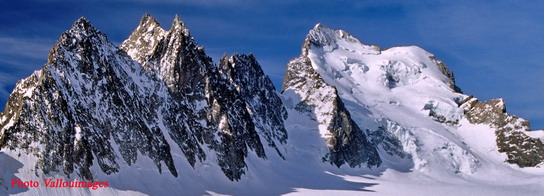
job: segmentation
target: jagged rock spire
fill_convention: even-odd
[[[57,65],[59,64],[52,62],[56,60],[54,59],[64,58],[62,54],[67,51],[71,51],[79,55],[79,58],[90,58],[95,55],[102,58],[110,52],[103,49],[107,48],[116,48],[109,40],[106,35],[101,32],[94,27],[88,19],[81,17],[73,23],[72,27],[68,30],[63,33],[57,41],[54,46],[50,51],[48,58],[48,64]],[[90,65],[86,64],[84,65],[77,65],[80,67],[87,67],[83,69],[90,69]],[[66,66],[77,66],[74,64],[69,64]]]
[[[84,17],[80,17],[79,19],[75,21],[70,29],[63,34],[63,35],[68,34],[75,36],[75,38],[80,40],[89,37],[95,37],[99,35],[102,36],[106,37],[106,35],[101,33],[101,32],[94,27],[89,20]]]
[[[280,156],[283,157],[280,144],[286,144],[288,136],[283,121],[287,119],[287,112],[271,80],[264,73],[261,67],[253,54],[248,55],[235,53],[230,58],[225,54],[221,59],[219,64],[220,72],[226,75],[234,85],[245,101],[251,110],[253,121],[261,136],[267,141],[269,146],[273,147]]]
[[[89,21],[85,17],[81,17],[73,23],[72,28],[73,29],[93,29],[94,31],[94,28]]]
[[[190,37],[190,34],[188,29],[186,28],[184,23],[179,16],[177,13],[172,23],[170,30],[170,32],[176,34],[181,33],[185,36]]]
[[[159,25],[158,21],[152,16],[148,13],[147,13],[143,15],[140,21],[139,26],[147,26],[151,24],[154,24]]]
[[[178,14],[176,14],[173,21],[172,26],[184,26],[184,23],[181,19]]]
[[[195,133],[200,141],[206,141],[206,145],[217,151],[219,159],[218,163],[229,179],[238,180],[244,172],[245,164],[244,160],[248,153],[248,149],[254,150],[258,157],[266,157],[263,147],[248,109],[248,105],[241,94],[227,78],[222,77],[218,69],[190,34],[180,17],[176,15],[169,30],[157,35],[147,28],[142,32],[138,27],[128,40],[124,42],[121,47],[126,52],[135,60],[139,62],[152,73],[158,76],[168,86],[169,92],[173,97],[177,97],[181,103],[186,103],[187,108],[192,109],[192,118],[203,123],[202,126],[211,131],[204,133]],[[205,134],[215,134],[220,136],[219,140],[208,139],[216,137]],[[179,146],[186,146],[182,141]],[[194,158],[190,163],[195,164]]]
[[[145,13],[142,17],[138,26],[131,34],[128,39],[123,42],[120,47],[124,51],[135,60],[144,65],[149,56],[154,52],[158,45],[160,40],[163,39],[167,32],[162,28],[156,19],[149,14]]]

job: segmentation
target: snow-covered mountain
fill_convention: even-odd
[[[366,45],[342,30],[335,31],[318,23],[309,33],[304,42],[301,56],[289,62],[283,88],[284,93],[293,99],[294,109],[301,112],[307,112],[316,117],[321,135],[330,143],[337,144],[335,117],[336,111],[341,110],[347,113],[345,122],[354,122],[375,146],[383,151],[379,156],[385,160],[389,155],[402,157],[406,153],[412,158],[415,169],[426,170],[433,165],[441,166],[456,173],[472,174],[482,165],[474,146],[466,143],[467,137],[476,137],[478,133],[463,135],[463,131],[474,125],[484,125],[490,128],[471,131],[476,132],[491,132],[496,134],[495,153],[503,152],[508,156],[504,161],[523,167],[533,167],[543,162],[542,140],[528,136],[526,132],[530,131],[528,121],[506,113],[504,102],[499,99],[481,103],[475,98],[461,93],[460,88],[455,85],[453,74],[445,65],[431,54],[417,46],[396,47],[381,51],[377,46]],[[341,146],[346,147],[353,143],[345,142],[354,137],[348,137]],[[332,147],[331,152],[343,151]],[[366,150],[367,154],[373,155],[373,151]],[[361,156],[366,153],[354,153]]]
[[[86,180],[94,180],[90,167],[97,163],[101,171],[107,174],[119,173],[121,161],[131,166],[142,156],[148,156],[162,173],[163,163],[173,176],[179,175],[172,158],[171,148],[180,148],[191,166],[210,158],[209,154],[215,154],[217,162],[227,177],[237,181],[246,169],[245,159],[252,150],[261,158],[267,158],[257,130],[270,142],[270,146],[278,148],[272,139],[277,137],[284,144],[287,137],[282,123],[287,114],[270,81],[258,66],[245,62],[238,62],[235,70],[242,69],[260,73],[244,77],[263,83],[256,91],[272,98],[270,106],[261,106],[257,103],[246,104],[246,100],[252,102],[254,94],[242,90],[256,88],[229,78],[218,69],[198,46],[177,16],[170,31],[162,30],[153,18],[145,14],[140,25],[121,48],[128,51],[130,56],[113,45],[106,36],[97,30],[84,17],[77,20],[69,31],[64,33],[51,51],[48,61],[42,69],[18,83],[2,116],[2,125],[1,145],[3,149],[20,150],[36,158],[36,173],[50,174],[56,172]],[[148,39],[153,32],[156,37]],[[155,29],[147,27],[156,24]],[[131,52],[135,50],[148,52]],[[269,118],[275,120],[267,123]]]
[[[182,194],[274,195],[290,193],[321,194],[358,194],[362,191],[373,191],[378,194],[533,194],[544,191],[544,171],[540,167],[544,161],[543,133],[530,131],[528,121],[506,113],[505,103],[500,99],[483,102],[462,92],[455,82],[453,73],[440,61],[427,51],[415,46],[398,47],[382,50],[377,46],[363,44],[353,36],[341,30],[334,30],[320,24],[311,29],[304,41],[301,55],[288,62],[281,95],[277,92],[253,55],[237,54],[222,57],[216,65],[191,35],[184,23],[176,16],[169,30],[164,30],[152,16],[145,14],[131,35],[118,48],[84,18],[78,20],[62,35],[51,51],[47,63],[29,77],[18,82],[0,118],[0,193],[45,194],[138,194],[157,195]],[[10,188],[13,179],[42,181],[50,178],[67,180],[107,181],[111,186],[94,190],[86,188],[53,188],[42,186],[35,188]]]

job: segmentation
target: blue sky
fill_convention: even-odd
[[[202,0],[177,1],[173,0],[114,0],[106,2],[91,0],[61,0],[39,1],[1,0],[0,8],[0,111],[4,105],[17,80],[28,76],[46,62],[48,52],[60,35],[79,17],[85,16],[112,41],[118,44],[128,37],[144,13],[149,13],[158,19],[165,29],[169,28],[175,14],[179,14],[199,44],[204,46],[208,54],[216,61],[224,53],[253,53],[276,85],[280,89],[287,61],[300,55],[300,47],[307,32],[318,22],[336,29],[344,29],[365,43],[378,45],[384,48],[403,45],[417,45],[436,55],[454,72],[458,84],[464,92],[485,100],[501,97],[505,99],[508,112],[531,120],[532,128],[544,129],[544,76],[544,20],[544,3],[517,1],[460,1],[424,0],[415,2],[366,0],[360,1],[296,1],[224,0],[220,1]]]

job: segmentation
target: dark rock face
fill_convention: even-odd
[[[287,70],[283,85],[283,91],[288,90],[293,90],[301,96],[302,100],[295,108],[300,112],[314,114],[318,124],[325,125],[328,132],[326,142],[330,152],[323,157],[323,161],[331,163],[339,167],[344,164],[348,164],[350,167],[363,166],[372,167],[379,166],[382,162],[376,148],[365,134],[352,119],[350,113],[345,107],[337,92],[336,88],[326,84],[319,74],[313,69],[309,58],[303,55],[290,61],[287,66]]]
[[[465,108],[465,114],[468,120],[474,124],[489,124],[496,129],[495,134],[498,136],[496,140],[499,151],[507,154],[507,162],[509,163],[516,164],[521,167],[533,167],[544,162],[544,143],[540,139],[530,137],[523,132],[530,131],[529,121],[506,113],[505,105],[502,99],[496,99],[485,102],[480,102],[476,99],[471,97],[464,102],[461,107]]]
[[[217,162],[229,180],[239,180],[247,169],[245,161],[250,149],[262,158],[266,157],[254,119],[263,118],[248,112],[283,107],[277,96],[270,102],[275,106],[255,106],[247,103],[243,93],[236,89],[233,79],[225,77],[196,43],[177,16],[170,31],[163,30],[151,16],[145,14],[138,27],[119,50],[106,37],[83,18],[76,21],[71,29],[63,34],[50,53],[47,65],[28,78],[20,81],[11,95],[6,109],[0,117],[0,148],[21,149],[38,158],[36,169],[45,173],[62,172],[67,175],[75,173],[83,179],[93,180],[90,169],[95,159],[104,173],[111,174],[120,171],[120,158],[130,165],[135,164],[139,153],[152,159],[161,172],[163,163],[174,176],[178,175],[170,151],[174,142],[180,148],[191,165],[204,161],[207,157],[204,146],[217,154]],[[283,123],[285,112],[278,112],[279,117],[266,124],[274,128],[265,138],[270,137],[284,143],[287,137]],[[239,70],[261,70],[242,63]],[[259,81],[267,77],[259,74]],[[244,89],[254,89],[247,85]]]
[[[444,74],[449,80],[449,82],[450,88],[454,90],[454,92],[462,93],[462,90],[456,85],[454,76],[453,72],[451,72],[443,62],[437,59],[433,56],[429,57],[438,65],[438,67],[442,74]]]
[[[279,96],[276,92],[271,80],[266,76],[257,61],[253,55],[235,54],[230,57],[225,56],[220,60],[219,71],[227,77],[242,96],[252,114],[253,121],[260,135],[264,137],[270,147],[274,148],[281,157],[283,156],[276,143],[285,144],[288,138],[283,121],[287,119],[287,112]]]
[[[331,152],[323,159],[335,164],[338,168],[346,162],[351,167],[360,166],[364,163],[366,163],[367,167],[379,166],[382,162],[377,151],[375,146],[369,140],[365,134],[351,118],[349,111],[345,107],[337,94],[337,99],[332,103],[335,108],[332,121],[328,128],[331,132],[331,137],[327,142],[330,147],[332,145]]]
[[[86,20],[82,18],[75,22],[71,29],[62,35],[51,51],[46,65],[27,79],[21,80],[10,97],[4,116],[7,120],[2,123],[2,148],[19,148],[25,150],[38,158],[37,168],[45,173],[61,171],[68,175],[75,171],[82,179],[94,179],[89,169],[94,159],[107,175],[119,171],[118,158],[122,158],[129,164],[133,164],[137,158],[137,152],[150,157],[160,170],[163,162],[173,175],[178,176],[170,153],[170,147],[166,141],[164,134],[158,126],[159,118],[156,111],[161,107],[160,103],[169,102],[168,97],[160,96],[161,83],[153,76],[144,72],[140,66],[114,47],[106,36],[97,30]],[[115,141],[121,154],[115,154],[111,141]],[[172,104],[170,108],[180,108],[180,105]],[[145,84],[140,83],[134,79],[145,80]],[[141,111],[136,113],[131,111]]]
[[[183,113],[194,113],[192,117],[201,123],[202,131],[195,131],[197,140],[204,143],[217,152],[219,164],[229,179],[238,180],[246,167],[244,160],[248,152],[248,147],[256,152],[257,156],[265,158],[265,153],[251,116],[247,110],[248,106],[241,93],[237,91],[234,85],[230,83],[228,78],[223,77],[212,61],[198,45],[180,19],[176,17],[169,31],[162,30],[151,16],[146,15],[142,19],[139,26],[128,39],[121,46],[134,60],[138,61],[151,72],[156,74],[167,84],[170,94],[181,102],[185,102],[187,107],[191,110]],[[185,144],[186,136],[180,136],[176,142],[181,147]],[[211,140],[219,135],[220,141]],[[189,161],[194,165],[194,160]]]

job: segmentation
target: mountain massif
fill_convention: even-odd
[[[349,33],[317,24],[303,40],[301,55],[288,62],[281,92],[277,92],[270,79],[266,76],[254,55],[236,54],[223,56],[216,64],[197,43],[181,19],[176,16],[169,30],[163,29],[154,17],[145,14],[132,34],[120,46],[116,46],[85,18],[80,18],[56,41],[43,68],[17,83],[0,118],[0,193],[12,193],[85,194],[165,194],[182,191],[187,194],[258,194],[265,190],[272,195],[311,190],[329,190],[353,194],[369,189],[378,181],[375,193],[391,193],[387,185],[410,184],[425,178],[423,184],[451,183],[451,187],[470,187],[465,190],[502,191],[508,195],[508,190],[495,188],[519,179],[530,179],[514,185],[513,190],[530,187],[526,193],[543,191],[544,170],[540,168],[544,161],[544,134],[530,130],[528,121],[507,113],[504,101],[496,99],[485,102],[466,94],[456,85],[453,73],[432,54],[416,46],[395,47],[383,50],[377,46],[364,44]],[[109,181],[111,186],[95,192],[83,188],[49,189],[45,187],[33,188],[15,188],[10,186],[11,179],[38,180],[46,178],[79,179],[87,181]],[[406,185],[405,190],[421,190],[420,186]],[[358,179],[370,184],[349,184]],[[480,183],[480,189],[470,186]]]

